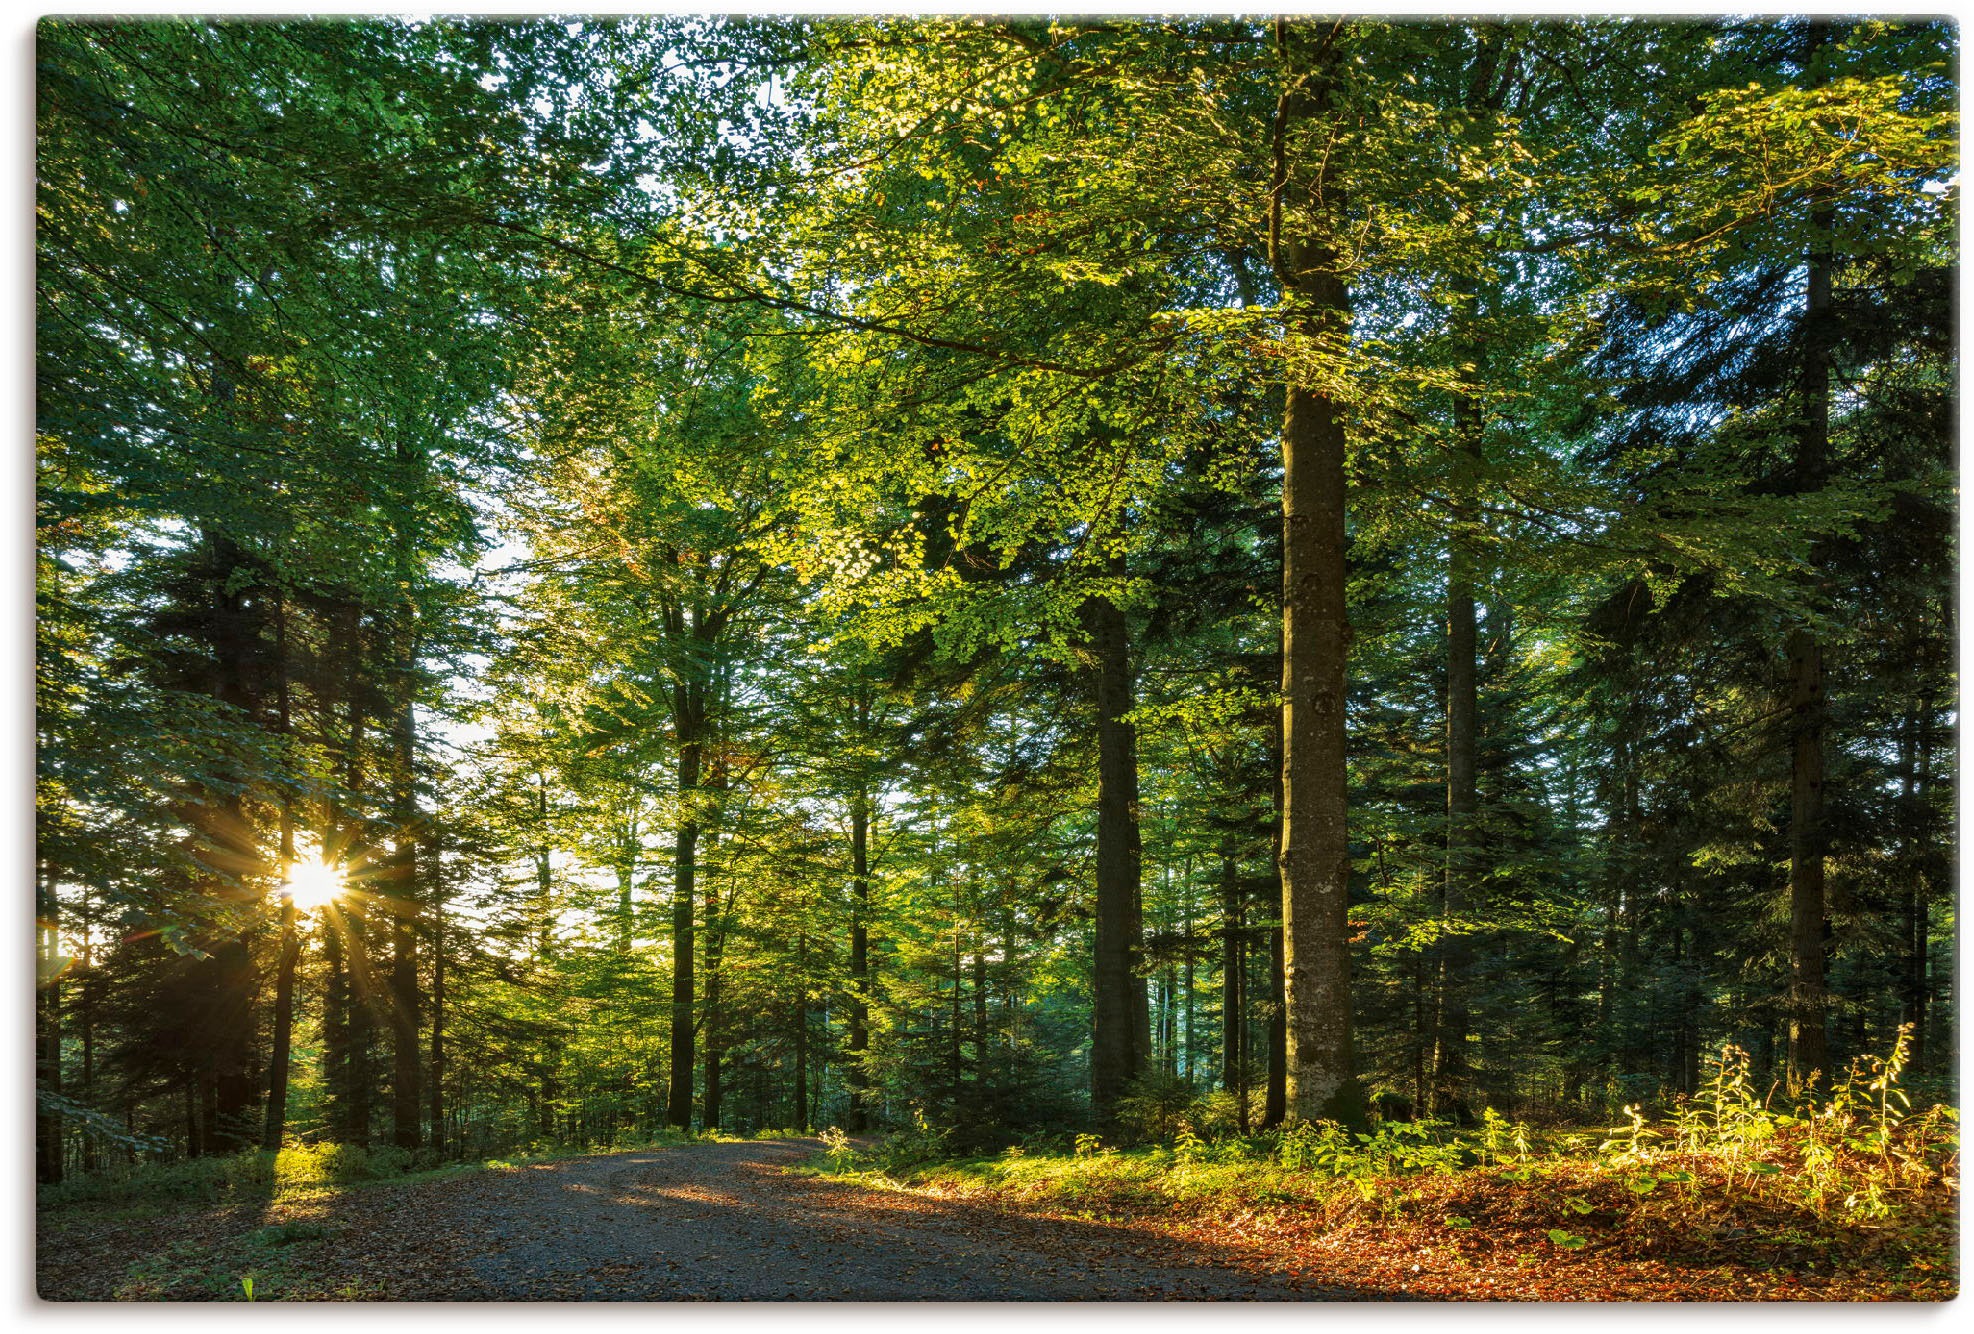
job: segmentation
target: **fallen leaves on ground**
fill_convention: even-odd
[[[1800,1211],[1697,1190],[1661,1189],[1643,1197],[1590,1166],[1563,1164],[1538,1175],[1487,1169],[1378,1181],[1367,1198],[1339,1194],[1326,1202],[1234,1203],[1224,1196],[1176,1200],[1142,1180],[1119,1180],[1065,1202],[1034,1186],[1008,1190],[983,1177],[930,1174],[904,1188],[938,1198],[960,1198],[1040,1217],[1089,1218],[1219,1250],[1220,1260],[1288,1281],[1393,1293],[1426,1300],[1626,1301],[1663,1300],[1944,1301],[1958,1295],[1956,1199],[1945,1190],[1913,1214],[1873,1224],[1810,1220]]]

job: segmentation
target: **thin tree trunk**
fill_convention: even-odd
[[[674,718],[679,747],[677,773],[680,812],[675,841],[672,939],[673,963],[670,1075],[667,1113],[669,1123],[684,1130],[691,1126],[695,1037],[694,929],[698,819],[694,804],[699,783],[701,754],[700,702],[693,687],[682,685],[675,689]]]
[[[36,1080],[38,1089],[59,1096],[62,1092],[61,1050],[60,907],[53,877],[39,861],[37,865],[37,934],[39,983],[36,1000]],[[62,1121],[55,1114],[36,1109],[36,1177],[40,1184],[60,1184],[64,1175]]]
[[[414,1150],[422,1146],[422,1113],[417,946],[419,905],[417,812],[414,769],[416,750],[414,695],[415,648],[407,628],[399,668],[399,692],[394,738],[392,816],[395,825],[390,909],[391,979],[393,1144],[400,1149]]]
[[[1446,724],[1447,822],[1441,918],[1449,932],[1439,952],[1439,1023],[1436,1030],[1432,1113],[1464,1112],[1464,1091],[1470,1075],[1465,1049],[1469,1024],[1467,992],[1473,950],[1463,928],[1474,865],[1475,819],[1477,808],[1477,623],[1472,554],[1467,536],[1457,527],[1451,538],[1447,605],[1448,635]],[[1456,526],[1471,522],[1471,506],[1466,503],[1479,454],[1480,416],[1478,406],[1463,394],[1454,404],[1462,464],[1456,487]]]
[[[950,999],[949,1028],[950,1037],[948,1059],[952,1101],[955,1113],[964,1105],[963,1064],[963,993],[964,987],[963,956],[960,930],[956,921],[952,935],[952,978],[953,988]]]
[[[867,1130],[869,1123],[869,1075],[864,1065],[869,1045],[869,1002],[871,986],[868,952],[869,881],[868,855],[869,805],[868,787],[860,780],[851,802],[852,898],[851,908],[850,977],[852,988],[848,1033],[850,1102],[847,1116],[848,1128],[855,1133]],[[858,705],[860,735],[868,720],[869,701],[860,695]]]
[[[1093,1114],[1100,1125],[1113,1122],[1117,1102],[1142,1070],[1149,1041],[1145,991],[1136,974],[1142,946],[1141,862],[1135,727],[1126,718],[1134,704],[1128,628],[1123,613],[1106,597],[1090,600],[1098,739],[1098,795],[1093,1027],[1091,1063]],[[1111,557],[1108,573],[1116,580],[1125,575],[1122,553]]]
[[[293,897],[283,894],[268,1096],[261,1148],[278,1153],[284,1138],[290,1068],[295,966],[299,948]],[[285,742],[292,734],[292,712],[286,607],[285,600],[276,603],[279,733]],[[284,789],[280,802],[279,874],[285,879],[295,864],[294,817],[291,794]]]
[[[797,933],[798,991],[794,1007],[794,1034],[795,1059],[794,1082],[794,1110],[795,1128],[804,1131],[809,1130],[810,1118],[808,1075],[808,1015],[806,933]]]
[[[432,957],[431,1021],[429,1071],[429,1116],[432,1145],[441,1159],[446,1155],[447,1143],[445,1116],[444,1083],[446,1071],[445,1022],[446,988],[445,965],[445,897],[434,875],[431,919]]]
[[[1822,646],[1808,628],[1798,627],[1787,638],[1792,746],[1790,836],[1790,1058],[1795,1079],[1807,1081],[1820,1071],[1828,1079],[1827,1000],[1825,979],[1826,923],[1824,848],[1824,733],[1826,721]],[[1828,451],[1833,258],[1830,247],[1834,218],[1827,204],[1813,209],[1809,239],[1795,486],[1799,492],[1813,491],[1823,485]],[[1804,60],[1814,87],[1825,82],[1817,56],[1830,37],[1828,20],[1809,22]]]
[[[1244,1008],[1243,984],[1244,976],[1243,904],[1238,879],[1238,864],[1231,852],[1231,840],[1225,841],[1221,851],[1222,956],[1221,961],[1222,986],[1221,1081],[1224,1089],[1235,1096],[1240,1133],[1249,1133],[1246,1076],[1241,1057],[1241,1038]]]
[[[1268,1014],[1268,1067],[1262,1126],[1267,1129],[1280,1125],[1287,1117],[1287,1023],[1284,915],[1281,870],[1283,812],[1282,787],[1282,719],[1280,711],[1275,711],[1271,721],[1271,868],[1275,877],[1271,908],[1276,921],[1269,931],[1270,963],[1270,984]]]
[[[281,930],[277,973],[274,1022],[270,1059],[269,1092],[261,1147],[270,1152],[280,1151],[285,1131],[290,1064],[295,972],[300,943],[296,926],[296,909],[292,898],[284,895],[281,910]],[[284,867],[293,865],[294,851],[292,818],[284,804],[281,835],[282,861]]]

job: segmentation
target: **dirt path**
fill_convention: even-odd
[[[1291,1286],[1281,1278],[1251,1275],[1144,1233],[1106,1225],[1022,1218],[983,1206],[870,1189],[787,1173],[779,1169],[814,1152],[813,1141],[698,1144],[661,1151],[569,1160],[481,1181],[458,1201],[493,1219],[491,1248],[468,1263],[495,1299],[991,1301],[1352,1299],[1355,1292]]]
[[[241,1275],[253,1274],[263,1300],[502,1301],[921,1301],[1362,1300],[1386,1295],[1300,1281],[1256,1249],[1188,1246],[1149,1231],[1108,1224],[1029,1217],[979,1204],[862,1187],[783,1170],[816,1152],[815,1140],[691,1144],[663,1149],[564,1159],[437,1180],[348,1190],[331,1195],[160,1216],[77,1210],[43,1218],[38,1249],[38,1291],[50,1300],[239,1300]]]

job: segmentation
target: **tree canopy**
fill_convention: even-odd
[[[1300,1121],[1474,1120],[1492,1107],[1581,1119],[1697,1091],[1704,1054],[1730,1041],[1792,1096],[1908,1032],[1920,1084],[1943,1098],[1954,1066],[1956,30],[1946,20],[1369,20],[618,17],[567,20],[43,20],[37,42],[38,1166],[44,1182],[153,1150],[195,1156],[301,1140],[390,1146],[434,1159],[683,1128],[932,1126],[982,1146],[1031,1130],[1243,1132]]]

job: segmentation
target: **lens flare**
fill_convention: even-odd
[[[341,895],[345,887],[343,872],[340,868],[316,858],[306,858],[290,865],[282,889],[300,911],[312,911],[332,903]]]

